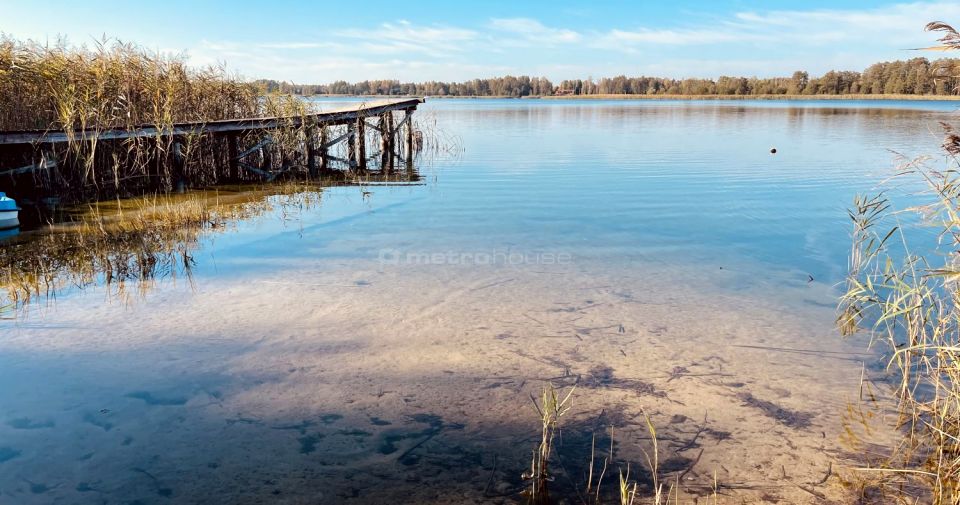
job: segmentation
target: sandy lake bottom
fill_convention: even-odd
[[[530,396],[550,381],[560,387],[577,385],[558,445],[564,473],[557,485],[575,487],[585,483],[593,435],[604,452],[613,429],[615,459],[642,473],[651,443],[641,412],[646,411],[658,429],[664,476],[681,476],[686,499],[711,493],[715,473],[725,495],[791,503],[816,503],[822,500],[797,484],[834,497],[837,487],[816,485],[845,454],[839,439],[846,402],[856,400],[862,346],[837,342],[830,326],[810,322],[830,320],[829,293],[800,279],[789,288],[791,303],[764,303],[744,294],[705,294],[702,286],[677,287],[677,274],[663,271],[635,277],[573,264],[533,268],[394,266],[369,271],[359,265],[304,275],[300,268],[246,282],[215,281],[186,296],[177,288],[119,311],[115,305],[57,304],[55,325],[25,325],[4,340],[1,377],[8,421],[0,430],[7,445],[3,493],[25,504],[127,498],[143,501],[332,503],[350,499],[360,502],[455,503],[504,501],[521,489],[520,476],[537,441],[539,421]],[[722,282],[738,273],[718,271],[704,282]]]

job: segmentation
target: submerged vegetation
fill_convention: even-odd
[[[680,503],[679,480],[689,469],[680,472],[673,468],[673,482],[665,483],[661,474],[660,449],[656,427],[642,407],[641,412],[649,437],[650,448],[639,448],[645,459],[642,463],[646,467],[632,469],[629,462],[617,461],[615,454],[615,436],[610,426],[608,450],[601,447],[599,458],[596,433],[591,434],[589,442],[589,459],[584,476],[571,474],[570,469],[560,464],[562,470],[555,472],[550,469],[553,460],[558,459],[555,439],[562,438],[561,420],[572,408],[575,385],[565,392],[559,390],[549,382],[541,391],[539,399],[534,398],[534,406],[540,421],[540,434],[537,445],[533,451],[529,470],[523,473],[522,478],[529,483],[521,494],[527,505],[548,505],[554,503],[564,503],[576,498],[575,502],[585,505],[600,505],[607,504],[632,505],[644,503],[655,505],[666,505],[670,503]],[[569,496],[551,497],[551,488],[567,487]],[[715,480],[710,493],[710,503],[716,503],[718,499],[717,484]],[[564,487],[558,480],[558,474],[568,481]],[[609,485],[612,480],[615,485]]]
[[[553,386],[542,389],[540,404],[534,403],[541,420],[541,435],[539,444],[534,451],[529,472],[523,474],[523,478],[530,481],[530,485],[526,493],[528,502],[532,505],[541,505],[550,503],[548,482],[554,480],[549,470],[549,464],[554,445],[554,440],[558,433],[560,420],[570,407],[569,402],[575,388],[571,388],[565,395],[559,394]]]
[[[895,418],[899,436],[888,446],[884,456],[864,469],[863,497],[885,503],[927,501],[940,505],[960,503],[960,288],[960,137],[954,127],[944,122],[946,159],[942,164],[929,157],[903,161],[894,179],[914,178],[924,182],[927,188],[925,204],[898,210],[887,196],[858,197],[850,214],[854,227],[847,291],[842,300],[837,324],[846,336],[866,327],[888,359],[887,366],[893,378],[892,395],[895,401]],[[960,49],[960,33],[944,23],[931,23],[927,29],[943,31],[943,49]],[[912,214],[920,216],[921,232],[901,223]],[[857,412],[880,410],[874,400]],[[937,231],[934,235],[920,233],[927,228]],[[917,243],[922,236],[930,241]],[[875,399],[868,390],[866,399]],[[865,421],[869,415],[857,414]]]

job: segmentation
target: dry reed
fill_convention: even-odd
[[[927,203],[897,211],[886,196],[857,197],[849,214],[853,223],[853,239],[846,293],[842,296],[837,324],[845,336],[866,329],[887,357],[887,369],[895,380],[891,393],[896,405],[897,437],[887,447],[883,458],[876,458],[860,471],[867,476],[861,482],[863,499],[885,503],[915,503],[920,499],[937,505],[960,504],[960,325],[960,290],[956,281],[960,280],[960,175],[958,158],[960,139],[946,123],[945,166],[931,167],[929,158],[906,160],[898,167],[894,179],[913,178],[925,182]],[[938,231],[930,243],[917,243],[924,235],[902,225],[900,217],[919,216],[921,226]],[[945,32],[944,48],[960,49],[960,34],[944,23],[931,23],[927,29]],[[874,418],[862,406],[852,410],[850,416],[866,427]],[[848,428],[848,436],[863,448],[869,428],[858,434]]]
[[[176,123],[204,123],[217,120],[259,117],[287,117],[287,123],[269,132],[270,142],[253,151],[254,164],[281,172],[305,165],[306,122],[298,120],[317,110],[313,103],[289,95],[267,94],[262,88],[227,72],[225,66],[189,67],[183,56],[152,52],[135,45],[104,39],[91,47],[70,45],[63,40],[47,45],[0,36],[0,130],[66,130],[68,143],[6,146],[0,159],[0,175],[7,179],[7,191],[34,207],[51,196],[65,203],[179,190],[188,186],[203,187],[225,182],[256,182],[264,176],[255,170],[231,170],[229,139],[224,135],[195,134],[169,135]],[[114,139],[101,138],[106,130],[136,131],[146,126],[155,127],[156,135]],[[260,143],[264,132],[251,132],[238,135],[238,152]]]

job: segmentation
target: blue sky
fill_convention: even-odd
[[[913,3],[851,0],[761,1],[550,1],[411,1],[295,2],[286,0],[213,2],[172,0],[161,2],[0,0],[0,33],[47,42],[64,35],[72,43],[87,43],[104,35],[138,43],[157,51],[184,53],[195,64],[227,63],[228,68],[250,78],[266,77],[303,83],[389,78],[405,80],[458,80],[508,74],[543,75],[552,79],[599,77],[622,74],[712,78],[721,75],[785,76],[800,68],[818,74],[830,69],[860,70],[877,61],[911,58],[919,54],[904,49],[931,45],[935,37],[921,30],[927,21],[940,20],[960,24],[960,1]]]

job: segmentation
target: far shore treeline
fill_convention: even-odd
[[[338,81],[328,84],[304,85],[268,80],[256,81],[268,90],[303,95],[331,94],[336,95],[481,96],[523,97],[530,96],[649,95],[708,95],[731,96],[772,95],[954,95],[960,91],[960,59],[939,59],[932,62],[925,58],[914,58],[909,60],[877,63],[862,71],[830,71],[819,77],[812,77],[805,71],[794,72],[792,76],[768,78],[722,76],[716,79],[691,78],[677,79],[654,77],[618,77],[580,80],[565,80],[556,84],[543,77],[509,76],[454,82],[431,81],[416,83],[403,83],[397,80],[372,80],[353,83]]]

